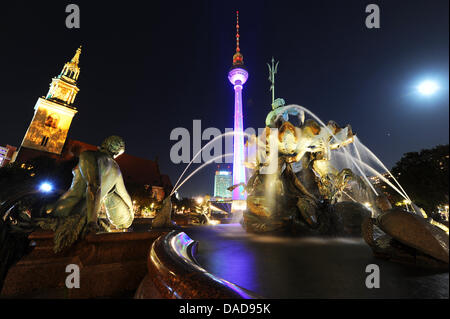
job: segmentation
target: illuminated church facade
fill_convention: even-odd
[[[79,60],[81,52],[81,47],[79,47],[71,61],[66,63],[58,76],[52,79],[49,90],[46,96],[39,98],[34,108],[35,112],[32,120],[22,142],[19,154],[24,151],[23,148],[46,152],[54,154],[61,154],[65,143],[72,120],[77,111],[73,104],[79,89],[76,82],[80,73]]]
[[[52,158],[59,162],[66,161],[79,157],[80,153],[87,150],[97,150],[97,146],[80,141],[67,138],[73,118],[78,111],[74,104],[75,99],[78,92],[77,82],[80,72],[79,62],[81,51],[81,46],[70,61],[65,64],[60,74],[52,79],[47,96],[38,98],[34,108],[34,114],[20,147],[13,161],[23,164],[28,161],[42,156]],[[116,161],[120,166],[125,183],[141,185],[147,188],[151,187],[152,191],[156,192],[155,198],[161,199],[172,190],[172,186],[168,175],[161,174],[157,160],[150,160],[133,156],[126,153],[118,157]]]

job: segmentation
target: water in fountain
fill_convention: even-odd
[[[375,207],[375,199],[378,193],[371,181],[370,182],[369,177],[377,177],[398,193],[407,202],[411,203],[409,196],[391,173],[378,157],[354,135],[353,142],[331,152],[330,157],[330,164],[337,169],[349,168],[363,180],[371,192],[367,192],[362,190],[358,193],[351,192],[351,195],[343,190],[342,193],[350,200],[366,204]],[[204,149],[217,140],[228,135],[234,134],[234,132],[227,132],[216,137],[210,141],[197,152],[178,179],[172,191],[171,195],[175,193],[178,189],[199,171],[211,163],[224,156],[232,156],[232,153],[218,156],[210,160],[203,164],[182,180],[182,178],[197,157],[201,155]],[[294,109],[300,112],[308,114],[328,132],[332,138],[332,142],[340,144],[344,142],[340,140],[320,118],[308,109],[299,105],[288,105],[278,109],[280,113]],[[242,212],[234,214],[232,222],[238,222],[242,217]],[[418,209],[412,205],[415,212],[420,214]],[[242,133],[248,138],[248,133]]]
[[[337,151],[333,153],[333,157],[330,161],[334,167],[339,168],[351,168],[353,164],[349,163],[349,158],[361,165],[362,170],[368,175],[375,176],[379,178],[387,184],[397,192],[405,199],[408,199],[406,195],[402,192],[394,185],[382,174],[371,166],[366,163],[360,159],[354,157],[353,155],[345,154],[339,150]],[[345,161],[339,161],[339,158],[343,158]],[[347,164],[338,164],[343,162]]]
[[[242,209],[235,210],[232,215],[231,224],[240,224],[238,223],[242,220],[243,214],[244,209],[245,211],[245,207],[242,207]]]
[[[217,140],[228,135],[234,134],[234,131],[230,131],[219,135],[210,141],[199,150],[194,156],[188,164],[182,173],[179,177],[173,188],[172,192],[171,192],[170,196],[174,194],[177,188],[177,186],[183,176],[190,166],[198,156],[200,156],[203,150],[208,146]]]
[[[233,155],[233,153],[229,153],[221,155],[220,155],[213,158],[206,162],[200,166],[184,179],[175,189],[175,186],[172,192],[171,195],[173,194],[186,182],[199,171],[208,165],[217,160],[223,157],[228,157]]]
[[[180,181],[184,174],[194,161],[202,152],[202,151],[212,143],[220,138],[224,137],[228,135],[234,134],[234,131],[230,131],[232,132],[227,132],[219,135],[210,141],[199,150],[192,159],[186,167],[183,172],[178,179],[174,186],[172,191],[169,196],[171,196],[185,183],[193,176],[199,171],[206,166],[219,159],[219,158],[231,156],[234,154],[230,153],[217,156],[211,159],[205,163],[203,164],[195,170],[187,177],[181,182]],[[241,132],[244,136],[245,137],[249,137],[249,134],[245,132]]]
[[[217,140],[226,136],[234,134],[234,131],[230,131],[219,135],[217,136],[206,144],[196,153],[192,159],[188,164],[178,179],[176,183],[173,188],[172,192],[170,194],[171,197],[181,186],[183,184],[188,180],[200,170],[207,165],[222,157],[231,156],[229,155],[234,153],[223,154],[225,155],[220,155],[208,161],[202,165],[192,173],[180,183],[180,181],[183,176],[188,169],[197,157],[201,155],[202,151],[211,144]],[[249,133],[243,132],[244,137],[249,137]]]
[[[366,155],[377,164],[380,165],[383,170],[388,173],[395,182],[400,188],[408,200],[410,200],[410,199],[405,191],[397,180],[391,173],[378,157],[366,146],[362,143],[360,141],[358,137],[355,137],[355,139],[354,144],[356,149],[361,148],[360,152],[364,152],[368,154]]]

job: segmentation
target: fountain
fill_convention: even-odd
[[[354,135],[350,126],[343,128],[331,121],[326,125],[318,118],[305,120],[305,113],[312,114],[308,109],[297,105],[284,106],[284,100],[278,99],[273,103],[273,109],[267,116],[265,132],[258,137],[253,136],[247,146],[247,155],[246,164],[252,171],[246,186],[248,195],[247,204],[248,209],[244,211],[242,225],[248,232],[273,232],[330,235],[338,235],[344,232],[342,219],[361,219],[366,216],[371,216],[372,212],[355,197],[364,198],[363,203],[374,203],[377,193],[368,180],[361,167],[350,155],[346,157],[361,175],[356,174],[348,167],[338,169],[331,152],[338,149],[343,149],[354,141]],[[301,124],[297,127],[289,122],[289,116],[298,116]],[[344,201],[345,197],[351,199],[351,203]]]
[[[416,257],[420,255],[427,262],[421,263],[447,267],[448,263],[448,227],[429,218],[424,210],[415,205],[401,185],[377,156],[359,140],[349,124],[342,128],[332,120],[325,124],[318,116],[308,109],[299,105],[286,105],[282,98],[275,99],[274,84],[278,64],[272,58],[272,64],[269,68],[272,96],[272,109],[266,117],[265,128],[258,136],[246,134],[245,158],[246,176],[250,176],[246,182],[231,186],[230,191],[239,187],[247,193],[247,198],[240,212],[234,214],[234,221],[239,222],[248,233],[271,234],[287,234],[307,236],[363,236],[367,243],[373,248],[375,255],[395,260],[399,255],[403,255],[401,261],[418,264]],[[398,193],[407,205],[407,212],[393,207],[384,194],[373,185],[369,178],[377,179]],[[181,179],[195,159],[201,154],[202,150],[217,139],[235,132],[228,132],[217,137],[202,148],[189,163],[177,181],[171,195],[200,170],[221,156],[212,159],[199,167],[182,181]],[[405,224],[423,232],[420,244],[411,238],[417,235],[408,230],[402,232],[396,231]],[[297,120],[298,124],[294,125],[292,120]],[[428,248],[434,245],[433,252]],[[382,234],[378,238],[373,234]]]
[[[341,127],[331,120],[326,124],[317,116],[306,108],[298,105],[284,105],[284,100],[278,99],[272,104],[273,109],[268,115],[266,121],[266,129],[264,133],[250,138],[247,147],[246,165],[252,172],[245,186],[247,193],[247,208],[243,213],[242,225],[247,232],[265,234],[285,234],[309,236],[363,236],[374,252],[376,256],[411,264],[441,268],[448,268],[448,228],[428,217],[425,211],[413,203],[403,188],[378,157],[357,138],[350,125]],[[393,208],[387,199],[369,180],[369,176],[374,176],[396,191],[412,207],[409,211]],[[289,116],[299,117],[299,126],[294,126],[289,120]],[[305,120],[306,113],[310,118]]]

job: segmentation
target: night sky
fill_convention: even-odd
[[[65,62],[69,61],[80,44],[84,47],[80,60],[81,73],[78,82],[80,91],[74,103],[79,112],[75,117],[69,133],[70,138],[97,145],[108,135],[120,135],[125,139],[127,152],[136,156],[153,159],[158,155],[161,171],[170,175],[173,184],[187,164],[172,164],[168,154],[174,142],[169,140],[170,131],[178,126],[192,130],[192,119],[202,119],[202,128],[217,127],[222,131],[233,126],[233,89],[227,78],[235,48],[235,10],[240,12],[241,48],[249,75],[243,94],[245,127],[263,127],[271,102],[266,62],[273,56],[280,61],[276,82],[276,95],[285,99],[288,104],[299,104],[310,109],[326,122],[332,118],[341,125],[349,123],[362,141],[390,167],[405,153],[449,142],[449,33],[448,0],[400,1],[170,1],[147,1],[108,2],[92,1],[26,3],[9,1],[0,5],[0,88],[1,124],[0,145],[9,144],[19,146],[32,118],[37,98],[46,94],[52,77],[59,74]],[[215,165],[211,165],[179,190],[182,195],[212,194]],[[381,29],[366,29],[365,24],[365,6],[370,3],[379,4],[381,11]],[[81,29],[65,28],[65,6],[70,3],[79,4],[81,11]],[[416,93],[415,86],[426,77],[439,81],[441,89],[435,96],[426,98]]]

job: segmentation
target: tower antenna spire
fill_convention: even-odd
[[[243,61],[243,56],[240,52],[240,40],[239,27],[240,29],[239,22],[239,11],[236,11],[236,51],[234,55],[233,56],[233,66],[243,66],[244,62]]]
[[[240,38],[239,31],[239,11],[236,11],[236,52],[240,52],[239,41],[239,36]]]
[[[269,81],[271,82],[270,91],[272,91],[272,104],[274,103],[275,97],[275,75],[277,72],[279,62],[278,60],[274,66],[275,61],[273,56],[272,58],[271,62],[271,66],[267,63],[269,70]]]

